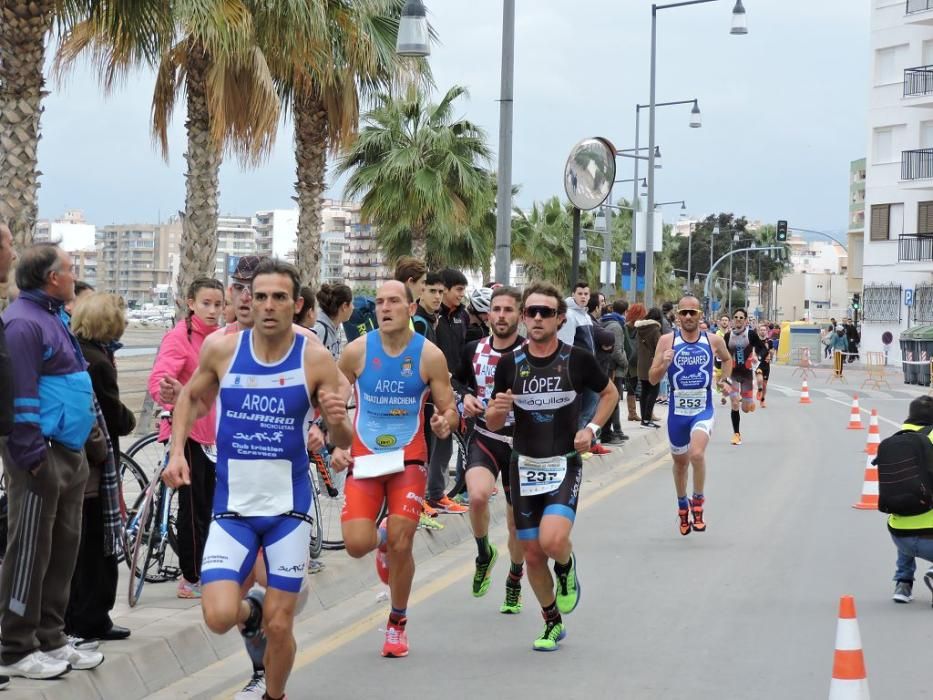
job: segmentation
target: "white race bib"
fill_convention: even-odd
[[[256,460],[229,459],[227,464],[228,472],[228,510],[245,517],[275,516],[292,511],[294,507],[292,472],[292,463],[287,460],[266,459]]]
[[[518,460],[520,491],[521,496],[533,496],[551,493],[558,489],[566,476],[567,466],[567,461],[565,457],[539,458],[533,458],[519,455]]]
[[[694,416],[703,412],[707,406],[707,389],[675,389],[673,393],[674,403],[674,414],[680,416]]]
[[[361,479],[374,478],[404,471],[404,449],[354,457],[352,474],[354,478]]]

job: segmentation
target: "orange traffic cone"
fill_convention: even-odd
[[[829,700],[869,700],[869,690],[863,653],[853,597],[847,595],[840,597],[832,677],[829,695]]]
[[[870,510],[878,510],[879,493],[878,472],[876,467],[872,464],[873,456],[868,454],[866,462],[863,485],[860,502],[856,503],[852,507],[857,509]]]
[[[865,453],[871,456],[877,455],[880,438],[877,410],[873,408],[871,411]]]
[[[847,429],[852,430],[860,430],[864,427],[860,420],[860,412],[858,398],[858,394],[854,395],[850,413],[850,417]]]
[[[800,398],[798,403],[805,404],[811,404],[812,402],[809,395],[808,385],[806,379],[804,379],[802,385]]]

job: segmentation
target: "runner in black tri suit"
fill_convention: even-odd
[[[513,614],[521,611],[521,585],[524,557],[515,535],[515,523],[511,505],[509,474],[514,416],[509,415],[503,428],[497,431],[488,430],[484,414],[493,392],[495,372],[501,357],[522,346],[525,339],[517,333],[521,313],[521,293],[513,287],[500,287],[492,291],[488,320],[492,335],[467,344],[461,366],[455,378],[468,388],[463,401],[465,415],[476,418],[476,425],[469,443],[466,465],[466,481],[470,502],[470,519],[478,550],[472,593],[476,598],[485,595],[491,585],[491,571],[498,557],[497,547],[488,541],[489,517],[488,503],[495,489],[496,479],[501,472],[507,507],[506,511],[509,533],[508,546],[511,564],[506,584],[506,596],[499,612]]]
[[[766,408],[766,398],[767,384],[770,376],[771,356],[773,352],[774,345],[772,340],[768,336],[768,329],[766,325],[760,324],[757,329],[759,337],[763,343],[767,351],[765,355],[759,359],[759,366],[757,370],[758,380],[758,385],[757,398],[761,408]]]
[[[529,580],[543,611],[545,628],[532,647],[539,651],[554,651],[565,634],[561,616],[574,610],[579,600],[580,588],[570,536],[577,505],[582,474],[581,451],[587,449],[619,400],[615,385],[601,372],[592,353],[560,342],[556,335],[566,312],[566,303],[553,285],[536,282],[525,289],[522,303],[529,344],[500,359],[496,370],[494,395],[485,415],[489,430],[501,430],[514,407],[513,451],[510,463],[510,488],[518,538],[524,550]],[[600,394],[593,421],[577,431],[581,403],[580,396],[586,388]],[[554,559],[557,591],[547,565],[548,559]]]
[[[754,383],[754,364],[756,354],[759,359],[767,356],[768,351],[761,339],[747,327],[748,317],[745,309],[740,308],[734,311],[732,329],[725,334],[724,339],[734,361],[732,376],[735,387],[731,397],[732,405],[731,417],[734,433],[731,445],[741,445],[740,420],[739,406],[741,401],[741,411],[747,413],[755,411]]]

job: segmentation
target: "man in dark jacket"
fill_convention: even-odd
[[[436,330],[438,323],[438,315],[445,290],[443,280],[438,272],[428,272],[425,277],[424,288],[422,295],[418,302],[415,315],[412,320],[415,331],[424,336],[433,343],[437,344],[436,337]],[[430,426],[426,424],[426,430]]]
[[[0,320],[0,436],[10,435],[13,425],[13,395],[12,372],[9,353],[7,349],[3,324]],[[0,220],[0,284],[7,284],[9,280],[9,274],[12,264],[16,259],[11,232],[8,226]]]
[[[469,324],[469,315],[462,303],[467,284],[465,276],[458,270],[447,268],[440,272],[445,291],[439,311],[436,332],[436,343],[445,355],[449,372],[453,375],[458,372],[466,342],[466,335]],[[465,512],[469,509],[451,500],[445,492],[446,472],[452,453],[452,438],[440,439],[434,435],[430,451],[425,513],[433,516],[436,512],[457,513]],[[454,389],[462,394],[464,389],[455,385]]]
[[[612,333],[614,340],[612,354],[612,365],[608,373],[609,378],[614,381],[620,398],[624,395],[627,374],[629,367],[629,358],[634,354],[625,330],[625,319],[624,314],[628,307],[628,303],[623,300],[615,300],[612,305],[612,310],[601,317],[600,324],[602,328]],[[610,444],[618,444],[628,439],[622,430],[618,404],[610,420],[603,429],[603,439]]]
[[[21,294],[2,315],[13,368],[14,426],[2,452],[9,504],[9,530],[7,551],[0,574],[0,673],[39,679],[54,678],[73,670],[92,669],[104,661],[101,652],[77,649],[64,637],[63,621],[79,544],[84,490],[89,470],[83,447],[97,419],[90,378],[76,340],[65,324],[63,307],[74,295],[74,275],[70,256],[54,244],[38,244],[24,252],[15,277]]]

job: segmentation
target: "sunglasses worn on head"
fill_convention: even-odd
[[[236,291],[241,293],[244,291],[251,292],[251,285],[247,283],[247,284],[237,282],[233,282],[231,286]]]
[[[540,315],[541,318],[545,319],[557,317],[558,310],[554,308],[546,306],[530,306],[525,308],[525,316],[529,318],[533,318]]]
[[[679,316],[696,316],[699,314],[699,310],[689,309],[678,310]]]

